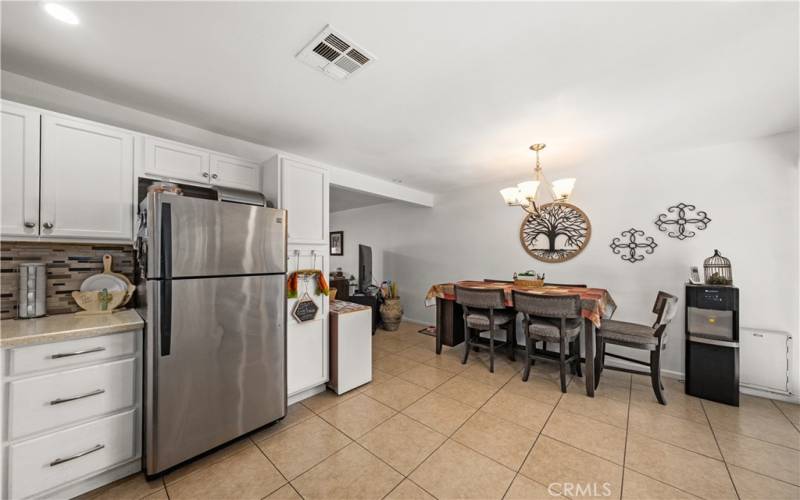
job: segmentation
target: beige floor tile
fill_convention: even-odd
[[[730,465],[729,469],[738,493],[741,500],[795,500],[800,499],[800,487],[796,486],[761,475],[751,471]]]
[[[531,373],[528,381],[522,381],[521,376],[515,376],[510,379],[500,391],[507,392],[545,403],[554,406],[561,399],[562,395],[560,388],[560,382],[555,382],[539,374]]]
[[[611,383],[607,385],[601,377],[600,383],[595,390],[595,396],[611,399],[624,403],[629,403],[632,390],[628,387]],[[584,378],[575,377],[572,382],[568,387],[568,393],[576,395],[580,395],[587,396],[586,387]]]
[[[433,359],[437,356],[434,350],[414,346],[406,349],[397,353],[400,356],[410,359],[419,363],[424,363]]]
[[[549,419],[542,433],[548,436],[621,465],[624,459],[626,431],[617,427],[579,415],[556,409]]]
[[[453,441],[449,440],[437,450],[413,472],[409,478],[437,498],[444,499],[452,498],[469,499],[501,499],[515,476],[514,472],[466,447]]]
[[[435,337],[430,336],[421,334],[417,334],[419,338],[415,343],[415,345],[421,348],[430,350],[435,352],[436,342]],[[443,349],[448,348],[445,346],[443,346]]]
[[[632,375],[629,373],[608,369],[604,369],[600,379],[602,384],[610,384],[619,386],[625,388],[629,388],[632,382]]]
[[[742,394],[740,400],[741,406],[737,407],[706,401],[702,403],[712,427],[715,431],[719,430],[737,433],[775,444],[778,444],[800,450],[800,432],[771,401],[762,398],[746,397]]]
[[[778,401],[774,401],[774,402],[786,417],[798,428],[800,428],[800,404],[795,404],[786,402]]]
[[[538,435],[538,431],[532,430],[483,411],[479,410],[453,435],[452,439],[481,453],[515,471],[519,469]]]
[[[434,358],[424,363],[426,366],[430,366],[457,374],[461,373],[466,370],[470,365],[462,365],[460,357],[452,355],[449,352],[438,355]]]
[[[391,375],[396,376],[404,372],[421,365],[421,364],[396,354],[393,354],[379,359],[374,362],[373,368],[383,371]]]
[[[257,444],[275,465],[290,481],[351,442],[349,438],[319,417],[313,417],[287,430]]]
[[[394,338],[392,338],[382,333],[377,333],[373,337],[373,348],[379,349],[393,353],[397,353],[406,349],[409,347],[407,343],[402,342]]]
[[[481,406],[489,400],[496,391],[496,389],[485,384],[471,381],[462,377],[454,377],[443,384],[436,388],[435,392],[451,398],[468,405],[477,408]]]
[[[679,379],[667,377],[662,374],[662,383],[667,391],[684,392],[684,382]],[[652,383],[649,375],[633,374],[632,377],[632,383],[634,387],[652,390]]]
[[[622,497],[623,500],[692,500],[699,498],[673,487],[667,484],[645,476],[630,469],[626,469],[624,473],[624,479]]]
[[[385,497],[385,500],[436,500],[436,499],[410,480],[405,478],[396,488]]]
[[[529,479],[519,474],[514,480],[504,498],[504,500],[545,500],[562,497],[554,490],[550,490],[545,486]]]
[[[722,431],[714,431],[724,458],[726,462],[764,475],[800,486],[800,451],[769,443],[733,433]]]
[[[373,364],[378,359],[388,356],[389,355],[393,353],[389,351],[377,347],[373,347],[372,350],[372,358]]]
[[[359,439],[359,443],[406,476],[438,447],[445,441],[446,437],[438,433],[402,414],[397,414],[374,429]]]
[[[622,467],[606,460],[573,447],[541,435],[519,473],[544,485],[557,492],[572,493],[573,497],[602,496],[607,491],[611,493],[606,498],[619,498],[622,484]],[[578,486],[581,490],[577,491]]]
[[[501,390],[494,395],[482,408],[482,410],[496,416],[513,422],[517,424],[537,432],[541,430],[553,410],[553,406],[540,401],[531,399]]]
[[[450,372],[425,365],[421,365],[410,370],[401,373],[398,377],[412,383],[432,390],[455,376]]]
[[[356,439],[386,420],[396,413],[393,409],[375,400],[363,395],[358,395],[319,414],[322,418],[352,439]]]
[[[166,487],[159,490],[144,497],[143,500],[169,500],[169,497],[166,491]],[[118,498],[117,496],[113,498]]]
[[[401,411],[422,397],[430,391],[424,388],[398,378],[393,378],[391,380],[373,385],[364,391],[364,394],[398,411]]]
[[[637,406],[633,406],[630,411],[630,422],[629,431],[639,433],[716,459],[722,460],[716,441],[709,425],[671,416],[660,412],[656,409]]]
[[[300,403],[296,403],[288,407],[286,417],[279,421],[250,435],[251,439],[255,442],[262,441],[267,438],[291,427],[313,416],[315,414]]]
[[[302,500],[302,498],[297,492],[290,484],[287,484],[282,487],[265,498],[265,500]]]
[[[737,498],[724,463],[696,453],[632,432],[628,435],[626,461],[626,467],[669,484],[682,490],[704,498]]]
[[[634,387],[630,394],[631,406],[640,406],[649,408],[656,412],[664,413],[675,417],[687,419],[700,423],[708,423],[700,399],[686,394],[675,391],[671,391],[666,394],[667,405],[663,405],[659,404],[653,393],[652,389],[638,388]]]
[[[385,372],[381,371],[377,369],[373,369],[372,374],[372,379],[371,383],[380,383],[385,382],[394,378],[394,376]]]
[[[403,413],[412,418],[443,434],[449,436],[473,414],[477,410],[459,402],[436,393],[430,393],[404,410]]]
[[[279,488],[286,483],[285,479],[257,448],[249,448],[166,486],[170,500],[206,498],[229,499],[261,499]]]
[[[291,482],[304,499],[380,499],[388,493],[403,480],[402,476],[354,442],[328,458],[298,478]]]
[[[471,365],[464,371],[458,375],[473,381],[483,383],[491,386],[497,388],[501,387],[513,377],[517,374],[516,369],[500,363],[496,363],[494,373],[489,371],[488,362],[484,365],[482,362]]]
[[[354,393],[350,392],[339,395],[327,388],[326,390],[300,402],[300,403],[317,414],[325,410],[343,402],[356,395]]]
[[[146,481],[145,474],[138,473],[116,481],[103,487],[91,491],[86,494],[79,497],[80,500],[138,500],[143,498],[152,494],[157,494],[164,490],[164,484],[161,478],[150,481]]]
[[[196,471],[225,459],[236,453],[255,446],[251,440],[247,438],[241,438],[220,448],[208,454],[203,455],[181,465],[164,476],[164,481],[167,485]]]
[[[594,397],[589,397],[584,394],[566,393],[563,396],[558,404],[557,408],[588,417],[620,428],[625,429],[627,425],[628,413],[628,404],[614,399],[598,395]]]

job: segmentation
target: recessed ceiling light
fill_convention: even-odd
[[[53,17],[58,20],[71,25],[77,25],[80,21],[76,14],[70,9],[59,3],[49,2],[43,4],[44,10]]]

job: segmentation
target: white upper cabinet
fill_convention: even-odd
[[[328,237],[327,233],[329,200],[328,170],[323,168],[287,158],[283,158],[281,164],[281,206],[288,211],[288,239],[290,243],[315,244],[328,244]]]
[[[210,163],[210,153],[206,150],[175,142],[148,136],[145,140],[145,155],[144,170],[146,174],[178,180],[184,180],[203,183],[208,183],[210,179],[209,167]]]
[[[30,108],[3,102],[0,111],[2,115],[2,142],[0,164],[0,185],[2,201],[0,232],[3,236],[37,237],[39,232],[39,147],[40,113]]]
[[[211,154],[210,161],[210,184],[246,190],[257,190],[261,184],[261,166],[256,163],[225,155],[215,154]]]
[[[41,237],[102,240],[132,240],[133,203],[133,167],[134,135],[126,131],[88,121],[44,114],[42,118],[41,155]]]

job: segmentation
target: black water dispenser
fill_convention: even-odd
[[[735,406],[739,405],[739,289],[732,286],[700,285],[687,285],[685,305],[686,309],[685,331],[686,343],[686,375],[685,392],[690,395]]]

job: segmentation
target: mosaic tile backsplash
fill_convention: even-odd
[[[16,319],[18,299],[18,264],[25,262],[44,262],[47,266],[47,315],[76,312],[81,310],[72,297],[70,292],[80,290],[80,285],[87,277],[103,271],[102,256],[107,253],[112,256],[112,271],[124,274],[133,282],[134,276],[134,254],[131,245],[37,243],[17,242],[0,242],[0,319]]]

